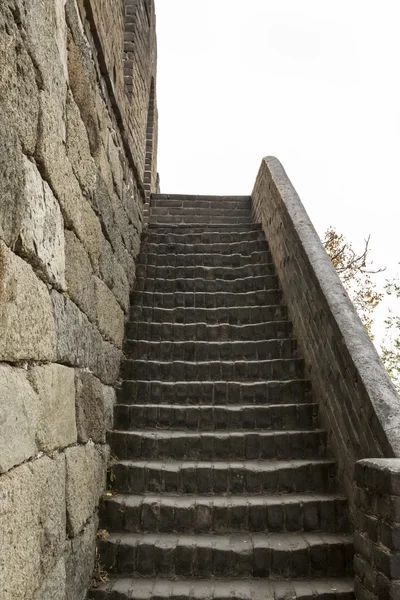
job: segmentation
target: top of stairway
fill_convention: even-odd
[[[250,200],[252,196],[244,195],[240,196],[236,195],[209,195],[187,194],[151,194],[151,200],[188,200],[217,201],[222,201],[227,200],[231,201]]]

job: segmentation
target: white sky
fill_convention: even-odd
[[[400,223],[400,36],[398,32],[400,13],[399,0],[177,0],[156,0],[159,57],[158,68],[158,103],[160,118],[159,165],[162,192],[167,193],[228,194],[250,194],[263,156],[274,155],[282,162],[320,235],[331,224],[361,248],[367,235],[371,233],[371,255],[376,266],[387,266],[387,272],[379,281],[400,271],[399,227]],[[380,310],[378,326],[384,315]]]

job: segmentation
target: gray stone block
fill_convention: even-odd
[[[86,524],[82,532],[73,539],[67,542],[65,558],[66,584],[66,600],[85,600],[87,591],[91,584],[95,563],[96,547],[96,535],[98,527],[98,520],[97,515],[93,515]]]
[[[35,597],[35,593],[50,575],[63,556],[65,543],[66,518],[65,507],[65,456],[61,454],[52,459],[45,457],[16,468],[0,478],[0,529],[2,533],[0,548],[0,564],[7,566],[2,572],[2,593],[7,600],[17,600]]]
[[[78,438],[81,443],[87,443],[90,439],[97,443],[105,443],[107,430],[112,428],[113,420],[113,410],[115,402],[115,391],[112,387],[104,386],[98,379],[88,372],[77,370],[75,379],[76,387],[76,418],[78,433]]]
[[[107,447],[103,446],[95,446],[92,442],[84,446],[79,446],[66,449],[66,495],[67,517],[68,532],[71,538],[78,535],[92,515],[99,502],[101,496],[105,489],[108,454]]]
[[[75,416],[75,392],[74,369],[56,364],[52,364],[32,368],[28,373],[28,379],[38,396],[39,404],[37,410],[39,416],[36,428],[36,440],[39,450],[49,452],[69,446],[77,442],[77,432]]]
[[[23,360],[49,361],[54,363],[56,356],[56,332],[50,295],[45,284],[39,280],[30,266],[23,260],[11,252],[4,243],[0,241],[0,360],[8,362]]]

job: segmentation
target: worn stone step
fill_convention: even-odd
[[[226,360],[230,361],[241,360],[257,360],[288,359],[296,357],[297,345],[296,340],[289,338],[287,339],[250,341],[244,342],[240,341],[232,342],[194,342],[190,341],[180,342],[174,342],[170,341],[160,342],[140,340],[125,340],[124,351],[127,358],[135,360],[182,361],[207,361]]]
[[[190,224],[168,223],[150,223],[148,225],[148,234],[152,235],[153,232],[166,235],[175,234],[183,235],[190,234],[196,239],[196,234],[201,234],[200,240],[206,239],[206,234],[227,234],[224,240],[238,241],[241,237],[240,234],[247,234],[251,232],[262,232],[262,225],[258,223],[237,224],[233,223],[194,223]],[[265,239],[264,234],[256,239]]]
[[[179,430],[220,431],[247,429],[298,429],[311,428],[317,426],[318,404],[313,403],[307,404],[249,405],[230,406],[222,405],[203,405],[191,406],[186,405],[144,404],[116,404],[114,408],[114,430],[173,428]]]
[[[196,203],[195,205],[191,206],[186,203],[180,206],[172,206],[171,204],[160,206],[152,206],[150,212],[151,218],[156,217],[180,217],[184,220],[196,216],[210,218],[216,217],[243,218],[252,219],[250,208],[241,206],[236,203],[226,203],[225,207],[222,203],[215,203],[215,206],[211,207],[203,203]]]
[[[207,210],[208,215],[201,215],[197,216],[194,214],[189,214],[187,215],[183,214],[171,216],[165,215],[155,215],[151,212],[149,221],[150,225],[158,225],[166,227],[170,224],[181,225],[187,226],[192,225],[199,227],[205,225],[211,226],[226,225],[230,227],[236,225],[243,225],[252,224],[253,220],[250,215],[242,217],[230,216],[232,215],[222,216],[210,214]]]
[[[206,308],[199,308],[181,307],[170,309],[146,306],[132,306],[130,312],[130,319],[134,321],[137,320],[161,323],[179,323],[183,324],[194,323],[203,323],[214,325],[225,323],[233,325],[244,325],[257,324],[261,322],[280,321],[287,319],[287,310],[286,306],[280,305],[272,305],[270,306],[250,306],[212,309]]]
[[[161,213],[158,211],[162,210],[173,211],[175,212],[170,214],[179,214],[183,211],[193,210],[191,211],[206,210],[212,213],[216,211],[223,211],[228,212],[228,214],[238,211],[246,211],[249,215],[252,209],[250,201],[246,199],[242,200],[232,200],[228,199],[220,200],[211,200],[197,199],[193,200],[181,199],[157,199],[151,201],[151,210],[157,212],[154,214],[165,214],[165,212]]]
[[[179,200],[194,201],[198,200],[209,201],[222,201],[226,200],[235,201],[246,201],[251,202],[251,196],[243,195],[225,195],[183,194],[175,194],[155,193],[151,195],[151,203],[155,200]]]
[[[148,461],[115,461],[111,463],[110,474],[110,486],[122,494],[139,494],[146,493],[169,494],[204,494],[208,495],[229,494],[266,494],[334,492],[336,487],[336,466],[334,460],[318,459],[301,460],[297,459],[289,461],[279,460],[257,461],[248,460],[242,461]]]
[[[151,202],[151,206],[160,206],[172,204],[176,206],[194,206],[200,203],[204,203],[211,207],[215,205],[232,203],[245,206],[250,209],[251,205],[251,196],[223,196],[219,195],[215,196],[205,195],[174,195],[160,194],[158,195],[152,195],[150,202]]]
[[[239,254],[244,255],[250,255],[254,253],[265,252],[269,254],[268,246],[265,240],[255,240],[253,241],[240,241],[228,243],[184,243],[180,242],[168,243],[153,243],[144,241],[141,246],[141,253],[146,254],[154,254],[159,253],[163,255],[177,254],[178,255],[199,255],[204,254],[208,255],[212,254],[227,255]],[[266,262],[273,262],[269,260]]]
[[[251,277],[262,277],[268,275],[274,275],[274,265],[268,264],[249,264],[238,267],[227,267],[223,266],[209,267],[200,266],[184,267],[172,267],[136,265],[136,278],[145,277],[155,279],[182,279],[189,278],[194,279],[217,280],[224,280],[229,281]]]
[[[185,600],[191,598],[197,600],[330,600],[355,600],[353,578],[334,578],[328,579],[322,578],[301,580],[297,579],[285,580],[265,580],[253,578],[242,580],[238,579],[218,580],[207,578],[203,580],[184,579],[142,578],[112,578],[107,582],[89,591],[88,600],[163,600]]]
[[[128,341],[132,340],[145,339],[151,341],[206,341],[210,342],[215,341],[244,341],[253,340],[255,341],[267,339],[281,339],[290,337],[292,330],[292,324],[288,321],[274,321],[252,325],[231,325],[223,323],[216,325],[208,325],[204,323],[190,324],[168,323],[150,323],[146,321],[129,321],[126,326],[126,336]]]
[[[302,376],[304,367],[303,359],[281,359],[250,361],[243,360],[233,361],[149,361],[124,359],[121,364],[121,379],[130,380],[181,381],[230,381],[287,380]]]
[[[310,403],[310,381],[302,379],[282,381],[266,381],[248,382],[230,381],[191,382],[181,381],[168,382],[162,381],[126,380],[122,382],[121,388],[117,392],[119,402],[123,404],[132,404],[136,403],[194,405],[204,404],[213,405],[235,405],[260,404],[264,405]]]
[[[112,453],[120,459],[141,459],[212,460],[240,460],[244,459],[255,460],[281,459],[285,460],[294,459],[323,458],[326,453],[326,432],[318,429],[311,430],[261,430],[218,432],[201,432],[166,430],[109,431],[107,437]]]
[[[237,253],[233,254],[203,253],[199,254],[177,253],[148,253],[142,252],[137,256],[136,265],[159,266],[182,267],[195,267],[199,266],[212,267],[224,267],[235,268],[245,266],[251,264],[261,264],[268,265],[265,270],[269,272],[273,270],[271,253],[266,251],[259,252],[248,252],[241,254]]]
[[[240,294],[245,298],[243,295],[252,292],[253,295],[249,295],[250,305],[254,305],[254,301],[261,292],[273,290],[277,290],[279,285],[278,278],[273,274],[268,275],[240,278],[233,280],[218,279],[210,280],[202,278],[153,278],[149,277],[145,278],[140,277],[136,279],[135,290],[131,295],[131,305],[134,305],[141,298],[137,296],[137,292],[148,291],[146,292],[177,293],[226,294]],[[265,302],[265,297],[261,295],[259,305]],[[283,296],[279,295],[279,303]]]
[[[259,225],[252,225],[245,228],[234,228],[233,232],[230,228],[221,228],[217,231],[210,228],[173,228],[169,227],[165,229],[155,226],[147,229],[142,235],[142,243],[175,245],[175,244],[186,245],[191,244],[195,245],[234,244],[241,244],[251,242],[259,242],[266,243],[265,237],[264,233]]]
[[[210,309],[277,305],[281,303],[283,298],[281,290],[276,289],[242,292],[244,293],[230,291],[235,287],[229,284],[233,282],[216,281],[218,288],[230,287],[226,291],[206,292],[197,291],[196,285],[201,280],[150,280],[146,279],[143,283],[146,289],[132,294],[134,310],[141,306],[171,309],[180,307],[187,308],[205,308]],[[181,288],[188,288],[193,287],[193,281],[196,288],[196,292],[188,291],[167,291],[177,284]],[[163,281],[166,288],[164,292],[161,291]],[[153,285],[157,285],[157,289],[151,289]],[[131,313],[136,312],[131,309]]]
[[[347,499],[337,494],[285,494],[272,496],[230,495],[203,496],[197,495],[175,496],[149,495],[121,495],[104,497],[100,508],[101,527],[106,527],[108,532],[141,532],[174,533],[182,532],[195,534],[202,533],[266,532],[313,532],[346,533],[349,529]]]
[[[99,542],[100,562],[108,569],[120,574],[134,574],[145,577],[163,576],[200,578],[208,576],[217,578],[232,577],[258,577],[262,578],[343,576],[352,574],[353,549],[352,538],[343,534],[321,533],[270,533],[210,534],[199,535],[181,534],[141,534],[115,533]]]

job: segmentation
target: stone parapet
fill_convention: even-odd
[[[397,600],[400,596],[400,459],[365,459],[355,464],[355,558],[354,562],[355,572],[355,592],[358,600]]]
[[[263,160],[252,195],[254,218],[262,223],[299,344],[320,410],[321,422],[328,432],[328,443],[338,462],[338,477],[354,509],[353,479],[354,465],[357,460],[370,457],[400,457],[400,399],[329,258],[297,194],[277,158],[270,157]]]

